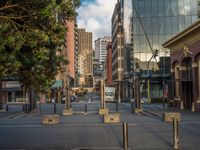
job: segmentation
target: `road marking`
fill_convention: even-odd
[[[0,120],[12,119],[17,116],[20,115],[24,114],[24,112],[20,112],[20,113],[13,114],[5,117]]]

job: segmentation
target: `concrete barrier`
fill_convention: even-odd
[[[43,125],[48,124],[59,124],[60,122],[60,120],[59,115],[43,115],[42,118],[42,124],[45,124]]]
[[[116,113],[112,114],[105,114],[104,117],[104,123],[119,123],[120,121],[120,114],[119,113]]]
[[[181,119],[180,114],[181,113],[173,112],[165,112],[167,113],[163,113],[163,121],[166,122],[173,122],[174,119],[178,119],[176,120],[180,122]]]
[[[99,115],[102,115],[110,113],[109,112],[109,110],[107,108],[103,109],[100,108],[99,111]]]

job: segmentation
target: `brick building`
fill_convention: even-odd
[[[111,86],[112,84],[112,42],[108,42],[107,47],[107,54],[105,62],[105,75],[106,85]]]
[[[200,20],[199,20],[193,24],[167,41],[163,44],[164,49],[165,48],[169,48],[170,49],[171,57],[171,70],[173,81],[173,86],[171,87],[174,87],[171,92],[172,94],[173,92],[172,98],[177,105],[183,108],[189,109],[193,106],[191,105],[194,104],[196,108],[200,109]]]

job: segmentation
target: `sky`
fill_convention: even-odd
[[[111,36],[111,19],[115,4],[118,1],[116,0],[81,0],[81,5],[79,9],[78,10],[78,15],[77,19],[78,23],[78,28],[85,28],[86,30],[86,32],[92,32],[93,34],[93,41],[101,37],[107,36]]]

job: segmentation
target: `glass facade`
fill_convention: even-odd
[[[159,62],[159,57],[166,57],[170,55],[169,50],[162,47],[162,44],[167,40],[179,32],[180,32],[193,23],[197,20],[197,0],[132,0],[133,11],[132,22],[131,27],[128,27],[128,29],[133,28],[132,40],[133,38],[133,48],[134,66],[136,67],[135,63],[139,64],[140,70],[148,70],[148,62],[150,62],[149,69],[153,69],[155,70],[159,68],[155,62],[156,60],[151,58],[153,54],[152,50],[158,49],[159,51],[158,57],[156,58]]]

